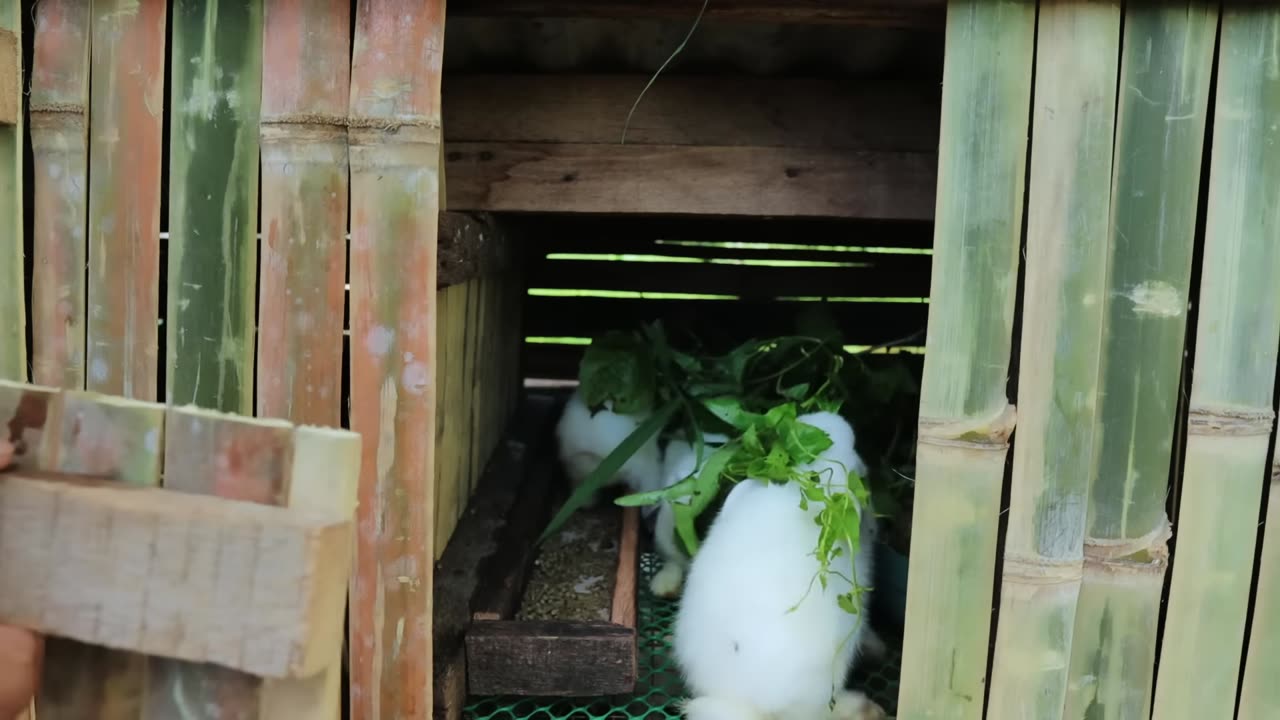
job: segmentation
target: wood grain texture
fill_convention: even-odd
[[[435,415],[436,411],[436,258],[440,167],[440,80],[445,17],[443,0],[431,0],[408,7],[393,0],[363,0],[357,5],[349,114],[351,182],[351,427],[369,440],[362,452],[356,570],[351,603],[351,720],[423,720],[431,715],[432,658],[431,654]]]
[[[23,381],[27,379],[26,318],[24,259],[23,188],[24,180],[23,139],[24,130],[21,109],[22,67],[21,0],[0,0],[0,96],[9,109],[5,111],[6,121],[0,122],[0,218],[5,224],[0,234],[0,379]]]
[[[730,2],[712,2],[705,13],[709,20],[743,20],[784,23],[833,23],[901,27],[941,27],[945,16],[945,1],[939,0],[734,0]],[[537,17],[600,17],[613,18],[652,17],[688,19],[699,10],[696,0],[609,0],[605,2],[587,2],[583,0],[454,0],[449,10],[459,15]]]
[[[13,473],[0,476],[0,514],[4,521],[0,543],[6,559],[0,593],[0,621],[98,645],[161,656],[213,662],[267,677],[304,677],[328,665],[341,641],[340,634],[320,632],[323,611],[330,627],[345,591],[349,565],[341,560],[353,533],[350,520],[330,512],[301,512],[174,491],[95,480],[71,480]]]
[[[610,619],[612,623],[635,629],[637,617],[637,578],[639,570],[638,558],[639,534],[639,508],[630,507],[622,509],[622,521],[619,542],[618,567],[615,576],[614,593],[611,608]]]
[[[514,262],[516,253],[505,229],[490,213],[478,213],[441,212],[439,223],[437,287],[441,289],[465,282],[473,278],[504,271]]]
[[[633,629],[607,623],[576,623],[553,621],[501,621],[474,623],[466,636],[469,690],[478,695],[599,696],[633,692],[635,685],[636,634]]]
[[[109,0],[93,3],[93,79],[90,99],[89,260],[86,387],[91,390],[149,400],[157,399],[159,358],[159,287],[161,167],[167,9],[165,0]]]
[[[626,144],[665,145],[827,148],[935,153],[937,147],[940,97],[938,85],[784,77],[705,76],[665,76],[648,90],[627,127]],[[447,143],[478,142],[619,144],[629,109],[649,81],[648,75],[508,75],[452,74],[444,89],[444,122]]]
[[[50,0],[37,5],[30,101],[34,214],[33,220],[32,331],[32,373],[34,382],[61,387],[80,388],[85,384],[85,283],[87,203],[87,145],[89,76],[90,0]]]
[[[257,345],[257,414],[334,427],[340,422],[343,307],[345,296],[348,179],[345,119],[349,93],[350,3],[340,0],[313,2],[274,0],[265,5],[265,33],[272,41],[265,43],[261,144],[262,162],[262,258],[259,285],[259,337],[269,339]]]
[[[454,211],[473,210],[524,212],[671,214],[928,220],[933,214],[936,155],[922,152],[843,151],[795,148],[508,143],[451,143],[446,149],[449,205]]]

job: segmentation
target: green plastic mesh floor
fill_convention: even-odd
[[[670,653],[670,633],[678,603],[659,599],[648,592],[648,580],[656,569],[657,559],[653,554],[643,554],[641,561],[641,581],[638,613],[639,649],[639,675],[635,695],[582,699],[510,697],[472,697],[464,715],[467,720],[663,720],[680,718],[679,702],[685,694]],[[896,639],[886,638],[890,653],[883,663],[869,662],[854,672],[852,686],[863,690],[881,705],[891,716],[895,713],[900,663],[900,646]]]

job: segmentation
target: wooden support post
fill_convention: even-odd
[[[357,7],[350,110],[351,220],[351,425],[370,441],[364,446],[360,489],[357,564],[351,611],[351,716],[353,720],[423,720],[431,715],[431,655],[435,413],[436,393],[436,248],[439,199],[440,81],[445,13],[443,0],[431,0],[408,7],[392,0],[361,0]]]
[[[23,3],[19,0],[0,0],[0,223],[4,223],[0,230],[0,379],[24,381],[27,377],[25,285],[24,264],[23,179],[22,65],[21,10]]]

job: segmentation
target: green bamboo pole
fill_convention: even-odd
[[[931,299],[922,393],[914,512],[916,526],[928,531],[913,533],[903,657],[904,672],[899,692],[899,718],[905,720],[940,719],[979,720],[983,711],[1001,485],[1014,412],[1006,397],[1021,229],[1035,23],[1034,1],[955,0],[948,5]]]
[[[30,128],[33,151],[34,236],[33,241],[34,269],[32,280],[32,372],[35,383],[68,388],[83,388],[85,379],[85,282],[87,203],[87,155],[90,25],[90,0],[47,0],[37,5],[30,101]]]
[[[169,248],[167,332],[167,398],[174,403],[248,414],[253,410],[254,309],[256,292],[259,114],[261,99],[263,31],[262,3],[258,0],[174,0],[172,29]]]
[[[1262,547],[1261,568],[1256,592],[1254,613],[1245,665],[1237,720],[1268,720],[1280,716],[1280,683],[1275,682],[1280,675],[1280,644],[1274,640],[1280,636],[1280,454],[1273,459],[1270,476],[1270,492],[1265,521],[1266,533]]]
[[[1031,162],[1023,329],[1019,371],[1019,417],[989,710],[988,720],[1060,720],[1065,696],[1072,635],[1082,570],[1090,465],[1098,405],[1099,371],[1108,250],[1108,228],[1117,65],[1119,61],[1120,8],[1118,0],[1042,0],[1038,21],[1035,100]]]
[[[21,0],[0,0],[0,55],[0,73],[9,76],[0,78],[0,91],[11,96],[0,99],[0,108],[9,107],[13,110],[12,124],[7,118],[0,118],[0,219],[6,225],[0,233],[0,379],[24,381],[27,377],[23,212],[23,126],[21,96],[22,81]]]
[[[1065,717],[1074,720],[1146,718],[1150,711],[1156,635],[1170,529],[1165,511],[1180,380],[1203,143],[1217,16],[1216,4],[1193,2],[1128,4],[1126,11],[1112,188],[1110,269],[1103,354],[1102,398],[1085,544],[1085,568],[1075,623]]]
[[[1280,7],[1227,4],[1221,28],[1209,193],[1186,452],[1178,517],[1180,526],[1156,686],[1153,719],[1160,720],[1231,718],[1234,710],[1256,546],[1258,517],[1274,415],[1272,405],[1280,331],[1280,295],[1273,286],[1280,272],[1280,155],[1276,152],[1280,136]]]
[[[437,250],[440,156],[440,74],[444,41],[445,3],[437,0],[407,4],[393,0],[360,0],[357,8],[349,109],[351,185],[350,313],[351,317],[351,425],[368,440],[363,447],[358,513],[357,560],[351,600],[351,720],[426,720],[432,710],[432,579],[434,527],[437,295]]]

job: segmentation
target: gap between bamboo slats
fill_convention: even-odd
[[[86,386],[89,390],[155,401],[158,391],[161,169],[167,0],[104,0],[93,2],[92,82],[90,94],[87,344]]]
[[[1199,296],[1194,369],[1190,393],[1185,457],[1178,517],[1179,526],[1155,690],[1152,720],[1193,720],[1234,716],[1257,540],[1257,526],[1274,417],[1272,406],[1280,338],[1280,293],[1273,291],[1280,272],[1280,213],[1275,204],[1280,191],[1280,57],[1280,8],[1226,3],[1221,25],[1207,213]],[[1265,634],[1266,618],[1254,644],[1275,646],[1277,636]]]
[[[34,206],[32,300],[32,375],[34,383],[65,388],[84,388],[85,379],[85,269],[87,248],[89,67],[91,25],[90,0],[47,0],[37,5],[30,98],[30,123]]]
[[[440,80],[445,18],[443,0],[431,0],[408,7],[394,0],[360,0],[356,13],[349,116],[351,184],[351,426],[370,441],[363,448],[358,516],[357,560],[351,605],[351,720],[425,720],[432,711],[432,570],[434,558],[435,486],[433,481],[436,409],[437,255],[440,161]]]
[[[944,717],[954,720],[980,720],[983,711],[1000,500],[1008,443],[1016,415],[1006,396],[1021,231],[1036,10],[1035,1],[954,0],[948,5],[939,160],[932,288],[921,399],[914,524],[929,531],[912,534],[903,658],[897,715],[905,720]]]
[[[13,110],[15,125],[0,119],[0,222],[7,224],[0,234],[0,379],[23,381],[27,379],[26,321],[23,208],[23,166],[22,58],[21,11],[23,3],[18,0],[0,0],[0,77],[0,91],[8,96],[0,101],[0,106]]]

